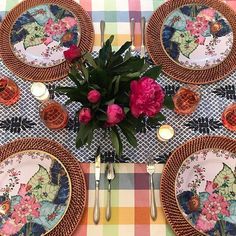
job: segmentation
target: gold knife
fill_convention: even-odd
[[[146,19],[147,18],[143,17],[141,19],[141,52],[140,56],[142,59],[145,55],[145,31]]]
[[[100,170],[101,162],[100,151],[100,147],[98,147],[98,148],[95,161],[95,202],[93,215],[93,219],[95,224],[98,224],[100,219],[100,215],[99,198],[99,193],[100,177]]]

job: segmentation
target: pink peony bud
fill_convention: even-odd
[[[89,108],[82,108],[79,113],[78,118],[80,123],[87,124],[89,123],[92,118],[91,109]]]
[[[88,93],[87,97],[88,101],[92,103],[96,103],[100,101],[101,97],[101,95],[99,91],[95,90],[92,90]]]
[[[119,123],[125,118],[125,114],[123,108],[116,104],[110,104],[112,105],[108,105],[107,110],[107,125],[109,126],[113,126]]]
[[[73,45],[66,51],[64,51],[64,55],[65,59],[71,62],[72,62],[77,59],[81,57],[82,53],[81,55],[81,49],[75,45]]]

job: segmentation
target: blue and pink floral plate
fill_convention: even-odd
[[[0,147],[0,235],[5,236],[35,236],[46,235],[50,236],[67,235],[71,235],[82,217],[86,201],[86,186],[84,176],[81,168],[78,162],[70,153],[57,143],[46,139],[36,138],[28,138],[24,139],[19,139]]]
[[[68,173],[62,163],[53,156],[46,152],[30,150],[17,153],[8,158],[0,164],[0,213],[1,217],[0,226],[0,235],[29,235],[33,231],[39,235],[47,233],[53,229],[62,219],[66,212],[70,202],[71,194],[71,181]]]
[[[190,236],[194,235],[223,236],[236,236],[236,141],[228,138],[220,137],[209,137],[211,136],[194,139],[179,147],[170,157],[164,169],[161,184],[161,192],[163,207],[168,220],[177,235],[181,235]],[[180,233],[185,232],[185,234]]]
[[[87,12],[77,3],[72,0],[63,1],[59,0],[27,0],[20,3],[8,13],[1,26],[0,31],[0,54],[5,64],[18,76],[29,80],[38,81],[50,81],[63,78],[67,76],[69,71],[69,64],[65,60],[63,52],[69,49],[73,45],[78,45],[84,51],[91,51],[94,39],[94,32],[91,19]]]
[[[222,78],[236,68],[235,63],[236,60],[234,55],[236,51],[235,46],[236,38],[235,34],[236,30],[234,23],[236,19],[234,11],[221,0],[177,0],[169,0],[159,8],[154,13],[149,22],[147,29],[146,39],[148,51],[150,55],[156,64],[162,64],[164,72],[170,76],[180,81],[198,84],[209,83]]]

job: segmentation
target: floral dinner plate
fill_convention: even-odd
[[[236,51],[235,44],[236,40],[235,13],[228,5],[219,0],[169,0],[157,9],[152,16],[148,24],[146,38],[147,48],[151,57],[156,64],[162,64],[164,72],[175,79],[188,83],[199,84],[211,83],[222,78],[236,68],[235,64],[236,60],[234,56]]]
[[[13,141],[0,147],[0,235],[3,236],[38,236],[42,235],[53,236],[64,235],[71,236],[82,217],[85,208],[86,200],[86,185],[84,175],[78,162],[69,152],[56,142],[47,139],[39,138],[26,138]]]
[[[177,236],[200,236],[204,235],[211,236],[236,236],[236,141],[227,137],[215,136],[205,136],[190,140],[176,149],[169,158],[162,173],[160,190],[161,192],[161,200],[165,215],[172,228]]]
[[[71,182],[68,173],[62,163],[53,156],[45,152],[33,150],[19,152],[13,155],[8,158],[0,164],[0,213],[1,217],[0,230],[0,235],[29,235],[32,231],[38,235],[45,234],[52,230],[62,219],[67,210],[70,202],[71,192]]]
[[[236,231],[236,154],[220,149],[206,149],[195,153],[188,157],[183,163],[179,170],[176,180],[176,194],[180,210],[189,223],[198,230],[208,235],[233,235]]]
[[[0,27],[0,55],[5,65],[16,75],[26,80],[47,82],[64,78],[68,75],[69,69],[69,63],[65,60],[63,52],[67,50],[73,45],[78,45],[82,51],[91,51],[93,46],[94,36],[93,24],[89,15],[76,1],[72,0],[62,1],[64,0],[29,0],[22,1],[7,14]]]
[[[39,67],[48,67],[55,66],[65,61],[63,54],[70,46],[79,44],[80,36],[80,26],[77,18],[72,12],[54,4],[46,4],[30,8],[19,17],[13,25],[11,32],[11,42],[12,50],[16,57],[28,65]]]

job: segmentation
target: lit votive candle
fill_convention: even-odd
[[[31,92],[32,94],[37,100],[42,101],[48,100],[50,97],[49,91],[48,90],[45,84],[44,84],[40,82],[34,82],[33,84],[32,82],[31,88]]]
[[[165,125],[167,124],[163,125],[157,130],[157,138],[161,141],[166,142],[172,138],[173,138],[173,137],[175,133],[173,128],[169,125]]]

